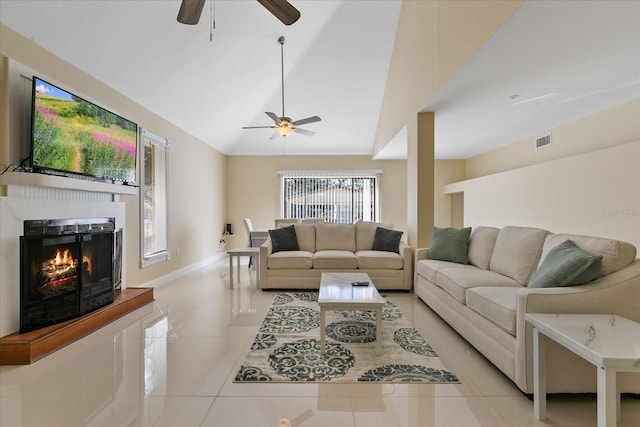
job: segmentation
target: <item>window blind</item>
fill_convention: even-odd
[[[298,170],[296,171],[279,171],[281,178],[281,217],[286,218],[312,218],[335,223],[353,223],[359,221],[377,221],[379,213],[378,179],[382,171],[376,170],[350,170],[346,171],[326,170]]]

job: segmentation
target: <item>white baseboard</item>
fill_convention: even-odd
[[[155,288],[172,281],[180,277],[200,269],[214,262],[224,259],[226,256],[226,252],[221,252],[192,264],[171,272],[167,274],[136,286],[137,287],[150,287]]]

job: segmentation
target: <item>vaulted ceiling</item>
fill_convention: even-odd
[[[185,26],[176,21],[180,0],[60,1],[1,0],[0,21],[138,103],[224,153],[234,155],[323,154],[371,154],[401,7],[400,0],[326,1],[290,0],[303,16],[292,26],[284,26],[256,1],[208,1],[198,26]],[[431,100],[425,100],[425,111],[436,111],[436,158],[466,158],[640,96],[640,1],[572,1],[527,1]],[[294,134],[285,139],[270,140],[272,129],[241,130],[241,126],[259,126],[273,123],[264,112],[282,113],[279,36],[284,35],[285,113],[294,120],[318,114],[323,121],[301,127],[318,133],[312,137]],[[406,156],[406,139],[399,135],[378,158],[401,158]],[[209,29],[215,15],[215,30]]]

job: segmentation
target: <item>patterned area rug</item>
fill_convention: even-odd
[[[437,355],[416,329],[411,326],[400,310],[388,297],[383,295],[387,301],[382,311],[383,321],[383,349],[378,355],[375,344],[376,326],[374,311],[349,310],[326,312],[326,357],[320,357],[320,319],[317,292],[283,292],[277,293],[246,358],[233,382],[337,382],[356,383],[367,382],[390,383],[459,383],[458,378],[444,367]]]

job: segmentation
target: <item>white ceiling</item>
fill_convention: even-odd
[[[256,1],[215,1],[216,29],[209,41],[209,1],[197,26],[180,25],[175,19],[181,0],[58,1],[0,0],[0,21],[186,131],[224,153],[240,155],[321,154],[371,154],[401,5],[400,0],[340,1],[290,0],[303,16],[294,26],[284,26]],[[512,17],[425,106],[424,111],[436,111],[436,158],[465,158],[537,134],[555,126],[640,96],[640,1],[567,1],[528,1]],[[271,111],[281,116],[280,51],[276,39],[285,35],[285,113],[294,120],[318,114],[323,121],[302,127],[318,133],[311,138],[296,134],[270,141],[271,129],[244,130],[240,127],[272,124],[264,112]],[[376,158],[406,158],[406,131],[402,130]]]
[[[541,133],[559,125],[632,99],[640,97],[640,1],[527,1],[439,92],[425,107],[424,111],[436,111],[436,155],[441,158],[467,158],[527,137],[540,137]]]

